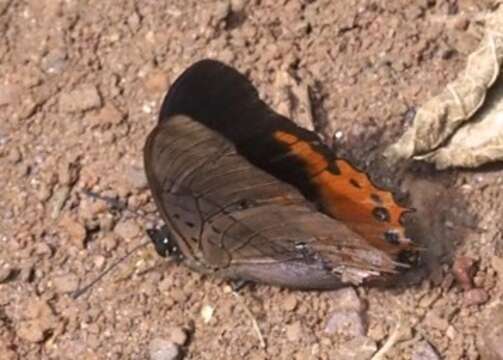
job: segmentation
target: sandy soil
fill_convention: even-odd
[[[176,359],[368,359],[392,337],[398,340],[382,358],[395,359],[477,359],[493,350],[503,358],[503,331],[494,334],[495,325],[503,316],[499,302],[503,297],[502,166],[493,166],[475,171],[438,172],[417,164],[405,171],[384,167],[381,150],[398,137],[410,119],[411,110],[436,93],[462,69],[467,54],[476,47],[481,33],[480,15],[491,9],[492,1],[462,0],[343,0],[122,1],[0,0],[0,247],[0,355],[1,359]],[[150,245],[139,250],[81,298],[74,300],[69,295],[146,238],[144,230],[156,215],[142,170],[142,146],[157,117],[160,102],[170,83],[192,62],[207,57],[221,59],[248,74],[268,102],[280,111],[306,118],[290,95],[297,89],[309,87],[315,128],[336,151],[372,173],[376,179],[408,194],[408,202],[418,209],[411,222],[415,238],[425,246],[424,263],[397,288],[344,290],[324,293],[290,291],[264,286],[245,287],[237,298],[224,281],[201,276],[157,256]],[[111,212],[107,204],[84,195],[83,188],[114,196],[148,215],[148,220],[125,212]],[[251,320],[255,320],[267,346],[262,347]]]

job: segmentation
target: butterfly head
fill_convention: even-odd
[[[147,229],[147,234],[150,238],[154,245],[156,252],[162,257],[173,257],[177,259],[181,259],[181,254],[177,244],[170,231],[165,225],[160,228],[155,228]]]

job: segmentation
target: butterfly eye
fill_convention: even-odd
[[[174,252],[176,252],[176,247],[170,240],[170,235],[166,227],[164,226],[160,229],[155,228],[153,229],[147,229],[147,233],[154,245],[156,251],[161,257],[165,257],[169,256]]]

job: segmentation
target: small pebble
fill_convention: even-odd
[[[144,169],[139,167],[133,166],[128,166],[125,171],[126,179],[128,183],[128,184],[137,189],[145,189],[148,185]]]
[[[302,327],[301,323],[297,321],[296,323],[290,324],[286,326],[286,335],[288,340],[294,342],[296,342],[300,340],[302,336],[303,330],[302,332]]]
[[[489,298],[489,296],[486,290],[480,288],[476,288],[466,291],[464,294],[464,304],[467,306],[471,306],[483,304],[487,302]]]
[[[230,1],[226,0],[221,0],[216,3],[216,4],[214,8],[213,15],[214,20],[216,24],[220,23],[221,22],[227,18],[231,11],[231,5]]]
[[[339,310],[353,310],[358,312],[363,311],[365,307],[353,287],[346,287],[329,293],[331,297],[335,307]]]
[[[22,321],[19,325],[16,332],[19,337],[24,340],[33,343],[37,343],[41,342],[45,340],[47,335],[47,330],[39,321],[35,320],[31,320],[27,321]]]
[[[102,270],[104,266],[106,261],[105,257],[101,255],[97,255],[94,259],[94,264],[97,270]]]
[[[297,298],[294,294],[289,294],[283,301],[283,309],[288,312],[293,311],[296,309],[298,303]]]
[[[462,287],[466,291],[473,287],[473,278],[475,271],[474,264],[475,266],[475,261],[473,258],[466,256],[458,256],[455,260],[452,267],[452,271],[457,281]]]
[[[59,164],[58,169],[58,179],[60,184],[67,186],[73,185],[78,179],[80,175],[80,165],[78,162],[64,161]]]
[[[148,93],[152,95],[158,95],[164,93],[168,88],[169,83],[169,79],[165,71],[155,70],[147,76],[145,83],[145,87]]]
[[[178,360],[182,358],[181,350],[178,345],[172,342],[159,338],[155,338],[150,342],[149,347],[150,360]]]
[[[128,220],[124,221],[118,222],[114,229],[114,232],[118,235],[125,239],[131,239],[135,237],[140,234],[141,230],[140,228],[134,220]]]
[[[497,272],[500,279],[503,279],[503,257],[495,256],[494,255],[491,259],[491,267]]]
[[[232,0],[230,1],[231,5],[231,8],[233,12],[239,12],[243,11],[246,5],[246,0]]]
[[[341,311],[337,311],[332,313],[330,317],[325,326],[324,332],[329,335],[336,334],[343,334],[349,336],[364,336],[366,332],[366,326],[365,322],[361,313],[353,310],[345,310]]]
[[[107,234],[100,243],[103,248],[105,252],[109,253],[113,251],[117,248],[119,241],[116,235],[112,234]]]
[[[60,221],[59,225],[66,231],[70,238],[73,244],[80,248],[84,248],[87,235],[87,231],[84,225],[78,221],[68,216],[66,216]]]
[[[186,331],[181,327],[173,327],[169,332],[169,340],[175,344],[182,346],[187,342],[188,336]]]
[[[79,287],[80,279],[74,274],[69,273],[71,274],[67,274],[55,277],[53,280],[53,284],[56,290],[60,293],[70,293],[76,291]]]
[[[4,264],[4,265],[0,267],[0,284],[7,282],[12,279],[12,278],[14,274],[14,269],[8,264]]]
[[[204,322],[207,323],[209,323],[213,317],[214,309],[211,305],[210,305],[207,304],[203,306],[201,310],[201,317],[202,317]]]
[[[415,345],[412,354],[412,360],[440,360],[439,356],[431,344],[425,341],[421,341]]]
[[[51,210],[51,215],[50,215],[52,219],[56,219],[58,218],[63,207],[68,199],[70,195],[70,190],[71,190],[69,186],[65,185],[57,189],[53,192],[53,196],[51,198],[49,207]]]
[[[22,314],[24,318],[31,319],[46,320],[47,323],[53,321],[55,321],[55,317],[52,309],[46,301],[39,298],[34,297],[29,299],[23,304],[22,309]]]
[[[494,360],[499,359],[503,359],[503,305],[499,305],[492,309],[480,327],[481,330],[478,338],[477,345],[479,351],[482,359]]]
[[[8,161],[12,163],[12,164],[16,164],[22,161],[22,154],[18,148],[16,147],[14,147],[10,149],[10,150],[7,157]]]
[[[449,322],[444,318],[438,315],[436,311],[432,310],[429,310],[425,318],[425,323],[429,326],[435,329],[437,329],[443,332],[445,332],[449,326]]]
[[[469,19],[467,17],[463,16],[458,16],[458,17],[453,23],[453,27],[457,30],[464,31],[469,27],[470,23]]]
[[[13,104],[17,102],[20,96],[23,92],[22,93],[22,89],[19,85],[13,84],[4,83],[0,84],[0,106],[5,105]]]
[[[46,301],[38,298],[29,298],[22,307],[22,316],[25,320],[20,322],[16,331],[19,337],[29,342],[36,343],[44,341],[50,334],[52,329],[56,327],[58,323],[58,319],[54,314],[52,309]]]
[[[28,283],[32,281],[33,281],[34,275],[34,269],[33,264],[27,264],[23,266],[22,265],[19,276],[19,280],[22,282]]]
[[[107,103],[92,119],[93,124],[98,126],[103,125],[117,125],[121,123],[125,116],[116,106],[111,103]]]
[[[331,358],[335,359],[354,360],[367,360],[371,358],[373,354],[377,351],[377,345],[375,341],[367,337],[360,336],[354,338],[338,347],[335,352]]]
[[[101,107],[102,101],[99,93],[97,89],[94,85],[84,85],[80,87],[69,92],[62,92],[59,101],[59,106],[60,110],[64,113],[71,113],[87,111],[93,109]]]
[[[66,64],[67,54],[63,48],[59,49],[53,49],[48,52],[48,54],[43,57],[41,63],[41,67],[43,71],[49,74],[60,74],[64,69]]]
[[[52,256],[53,252],[52,248],[46,243],[44,242],[40,242],[36,244],[34,249],[34,253],[39,256],[45,256],[49,257]]]

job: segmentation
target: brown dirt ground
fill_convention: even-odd
[[[7,359],[143,359],[149,356],[149,344],[154,338],[169,339],[174,328],[184,328],[190,337],[183,348],[187,359],[341,359],[335,352],[348,339],[322,331],[335,305],[331,293],[289,291],[265,286],[247,287],[241,291],[242,299],[256,319],[268,345],[262,350],[244,307],[229,291],[225,282],[201,276],[158,257],[151,247],[144,247],[81,298],[74,300],[67,294],[92,278],[134,246],[145,240],[146,221],[124,212],[113,215],[104,203],[84,196],[81,189],[88,188],[118,196],[134,209],[154,211],[142,171],[142,149],[147,134],[154,125],[164,92],[177,75],[194,61],[206,57],[217,58],[247,73],[274,108],[290,108],[279,88],[278,74],[288,73],[295,79],[310,86],[316,129],[343,154],[385,181],[402,182],[412,204],[418,208],[412,228],[418,229],[414,236],[426,246],[424,267],[432,270],[429,276],[397,289],[358,289],[359,297],[366,303],[367,337],[381,347],[401,318],[406,332],[386,356],[390,359],[408,359],[425,340],[445,359],[479,359],[479,337],[492,306],[503,297],[501,254],[503,200],[501,167],[494,166],[470,172],[454,171],[439,173],[420,165],[404,172],[382,167],[381,151],[405,129],[407,111],[435,94],[463,68],[467,54],[477,46],[481,26],[477,16],[490,9],[491,1],[457,0],[316,0],[150,1],[0,0],[0,192],[0,357]],[[466,292],[452,280],[451,261],[463,254],[476,260],[475,286],[489,297],[468,306]],[[209,305],[215,310],[208,323],[203,320],[200,309]]]

